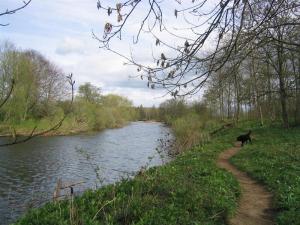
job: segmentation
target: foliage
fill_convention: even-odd
[[[183,98],[179,99],[174,99],[168,100],[162,103],[159,108],[160,108],[160,116],[161,120],[165,121],[167,124],[171,124],[171,122],[175,119],[185,115],[188,111],[188,106],[186,102]]]
[[[162,121],[159,115],[160,111],[160,109],[153,106],[151,108],[147,107],[143,107],[143,105],[138,106],[136,109],[138,115],[138,119],[142,121]]]
[[[84,101],[92,103],[96,103],[100,101],[100,96],[101,96],[100,92],[101,92],[100,88],[97,87],[88,82],[89,83],[85,83],[79,86],[78,95],[79,93],[79,98],[82,98]]]
[[[83,131],[98,131],[107,128],[113,128],[123,126],[126,122],[136,120],[136,114],[135,110],[132,106],[130,101],[126,98],[121,96],[115,95],[107,95],[105,96],[99,96],[99,102],[93,103],[87,100],[86,101],[80,97],[75,101],[74,106],[74,118],[78,125],[81,125],[78,127],[85,127]]]
[[[90,131],[98,131],[107,128],[113,128],[122,126],[129,121],[137,119],[137,115],[136,111],[132,106],[132,102],[124,97],[116,95],[101,95],[100,88],[90,83],[85,83],[79,86],[78,93],[71,107],[70,100],[66,100],[69,92],[65,84],[66,80],[65,76],[63,72],[39,53],[32,50],[22,51],[15,48],[13,44],[7,42],[2,45],[0,49],[0,95],[1,100],[5,99],[13,83],[13,90],[7,102],[0,110],[0,126],[1,134],[10,135],[27,135],[31,133],[34,127],[36,132],[46,130],[66,115],[68,115],[61,127],[53,134],[67,134]]]
[[[0,115],[1,113],[0,121],[6,121],[11,124],[17,124],[28,119],[39,118],[55,115],[56,109],[55,102],[63,98],[66,90],[65,81],[66,81],[65,76],[56,66],[52,64],[40,54],[34,51],[23,51],[17,50],[11,43],[4,43],[0,53],[0,91],[2,100],[6,96],[9,88],[14,84],[13,92],[11,94],[8,102],[1,108]]]
[[[174,119],[171,124],[173,132],[174,132],[176,139],[176,149],[177,153],[181,152],[194,146],[195,145],[200,144],[204,144],[208,142],[210,138],[208,132],[204,129],[205,123],[198,114],[192,112],[190,113],[189,113],[184,116]]]
[[[209,133],[220,126],[218,122],[209,115],[207,106],[205,104],[198,102],[193,102],[189,104],[183,99],[171,99],[161,104],[159,108],[159,112],[158,116],[160,120],[171,126],[173,132],[176,138],[174,152],[172,153],[177,154],[191,148],[196,145],[200,144],[202,145],[206,143],[210,140]]]

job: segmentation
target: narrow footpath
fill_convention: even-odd
[[[236,178],[240,184],[242,193],[239,202],[238,208],[234,217],[230,219],[229,224],[232,225],[274,225],[273,217],[272,202],[272,194],[266,190],[264,186],[260,184],[256,181],[249,177],[246,173],[239,170],[229,162],[229,159],[237,153],[241,148],[239,147],[233,147],[221,153],[218,159],[217,164],[220,168],[223,168],[232,173]]]

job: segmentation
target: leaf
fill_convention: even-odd
[[[116,6],[117,11],[120,12],[122,5],[121,3],[117,3]]]
[[[117,18],[118,22],[120,22],[124,19],[123,18],[121,14],[118,14],[118,20]]]
[[[110,33],[112,29],[112,24],[108,22],[105,24],[105,25],[104,29],[105,33]]]
[[[185,46],[186,48],[190,46],[189,42],[186,40],[185,42]]]
[[[158,39],[156,39],[156,46],[159,45],[160,45],[160,40]]]
[[[99,10],[101,8],[101,4],[99,0],[97,3],[97,9]]]
[[[109,17],[112,13],[112,8],[110,6],[107,10],[108,15]]]

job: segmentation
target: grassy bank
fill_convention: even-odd
[[[96,191],[86,191],[83,196],[75,198],[73,204],[69,201],[57,203],[50,203],[39,209],[33,209],[17,222],[18,225],[37,224],[210,224],[226,224],[227,218],[233,214],[237,206],[238,198],[240,193],[238,184],[231,174],[216,167],[215,161],[220,152],[232,146],[236,136],[251,128],[254,137],[253,144],[246,145],[232,160],[240,169],[246,171],[256,179],[265,184],[274,196],[274,206],[277,210],[277,223],[281,225],[299,225],[300,169],[300,128],[294,128],[289,130],[273,127],[258,127],[255,123],[247,122],[233,128],[224,130],[218,133],[204,145],[195,147],[189,151],[182,152],[174,161],[162,167],[152,168],[130,180],[125,180],[114,185],[107,186]]]
[[[15,224],[119,224],[226,224],[226,220],[235,210],[239,193],[239,187],[232,175],[216,167],[215,160],[219,153],[225,149],[231,146],[232,133],[226,135],[217,137],[213,142],[201,147],[196,147],[190,151],[184,152],[173,161],[165,166],[151,169],[139,175],[134,179],[121,182],[117,184],[105,187],[96,191],[86,191],[83,196],[75,198],[72,208],[70,201],[66,201],[58,203],[50,203],[39,209],[35,209],[29,212]]]
[[[121,121],[117,123],[113,124],[108,124],[104,126],[97,128],[92,128],[86,123],[79,123],[74,120],[74,118],[67,118],[59,129],[56,129],[46,133],[42,136],[56,136],[73,135],[83,133],[89,133],[101,131],[105,129],[120,128],[124,126],[131,121]],[[36,133],[42,132],[56,125],[56,123],[47,119],[39,121],[26,121],[17,125],[13,127],[15,129],[18,136],[29,136],[35,126],[37,126]],[[2,125],[0,128],[0,136],[5,137],[11,137],[14,133],[13,129],[8,125]]]
[[[277,223],[281,225],[300,225],[300,128],[292,128],[288,130],[283,130],[282,128],[270,127],[266,128],[253,128],[253,134],[255,139],[252,145],[246,145],[240,153],[232,159],[232,162],[241,169],[248,172],[251,176],[265,184],[274,195],[274,205],[277,210]]]

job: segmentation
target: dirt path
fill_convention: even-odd
[[[236,178],[240,184],[242,190],[242,194],[240,199],[238,208],[235,216],[229,220],[229,225],[273,225],[274,223],[272,219],[273,215],[271,205],[272,197],[271,193],[266,190],[265,187],[258,183],[247,175],[247,174],[239,170],[229,162],[229,159],[237,153],[240,149],[240,147],[233,147],[220,154],[218,159],[217,164],[220,168],[223,168],[232,173]]]

